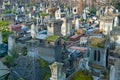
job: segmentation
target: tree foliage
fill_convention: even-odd
[[[113,6],[120,11],[120,2],[116,3],[113,5]]]
[[[10,68],[12,65],[13,67],[14,61],[12,57],[12,56],[5,56],[3,63],[6,65],[8,65],[6,66]]]
[[[27,47],[24,47],[23,51],[23,55],[26,56],[28,54]]]
[[[7,41],[7,38],[9,34],[11,34],[13,33],[9,31],[8,28],[9,22],[7,21],[0,21],[0,32],[2,32],[3,40],[4,43],[7,43],[8,39]]]
[[[39,62],[39,67],[40,69],[44,69],[44,72],[42,74],[43,76],[41,80],[45,80],[49,79],[51,74],[50,73],[49,63],[42,59],[37,59],[37,62]]]
[[[42,16],[43,18],[48,15],[47,13],[39,12],[39,16]]]
[[[89,9],[90,13],[95,14],[96,14],[96,8],[97,7],[93,6]]]
[[[9,34],[12,34],[12,32],[8,31],[2,31],[3,42],[6,43],[8,42],[8,38]]]
[[[8,14],[12,13],[12,10],[7,10],[3,11],[3,14]]]
[[[72,75],[69,80],[93,80],[93,78],[91,74],[90,75],[89,71],[83,70],[81,71],[79,71]]]
[[[0,31],[2,31],[8,29],[8,27],[6,27],[10,24],[9,23],[8,21],[0,21]]]

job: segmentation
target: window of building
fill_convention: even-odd
[[[59,15],[56,16],[59,17]]]
[[[50,44],[49,40],[48,43],[49,44]]]
[[[100,50],[98,50],[98,58],[97,58],[99,62],[100,60]]]
[[[74,9],[74,12],[76,12],[76,9]]]
[[[50,22],[49,27],[52,27],[51,23]]]
[[[57,45],[60,45],[60,41],[58,39]]]
[[[94,51],[94,58],[95,62],[97,58],[97,53],[95,49]]]
[[[40,44],[41,43],[44,41],[40,40]]]
[[[89,48],[87,55],[88,58],[90,55],[90,50]]]

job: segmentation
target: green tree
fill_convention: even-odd
[[[7,43],[8,39],[7,41],[7,38],[9,34],[11,34],[13,33],[9,31],[8,28],[9,22],[7,21],[0,21],[0,32],[2,32],[3,40],[4,43]]]

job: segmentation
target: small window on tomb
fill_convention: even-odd
[[[97,53],[95,49],[94,51],[94,58],[95,62],[97,58]]]
[[[59,42],[58,40],[57,45],[60,45],[60,41]]]
[[[44,41],[40,40],[40,44],[41,43]]]
[[[50,22],[49,27],[52,27],[51,23]]]
[[[49,44],[50,44],[49,40],[48,43]]]
[[[100,50],[98,50],[98,61],[100,61]]]
[[[74,9],[74,12],[76,12],[76,9]]]

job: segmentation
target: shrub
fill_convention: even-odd
[[[24,47],[23,55],[26,56],[28,54],[27,47]]]
[[[14,65],[14,61],[12,57],[13,56],[5,56],[5,57],[3,61],[4,64],[7,65],[8,68],[12,67]]]
[[[89,11],[91,12],[89,13],[96,14],[96,7],[94,6],[92,6]]]
[[[70,80],[93,80],[93,78],[89,71],[85,70],[81,70],[83,71],[79,71],[73,74],[69,79]]]

